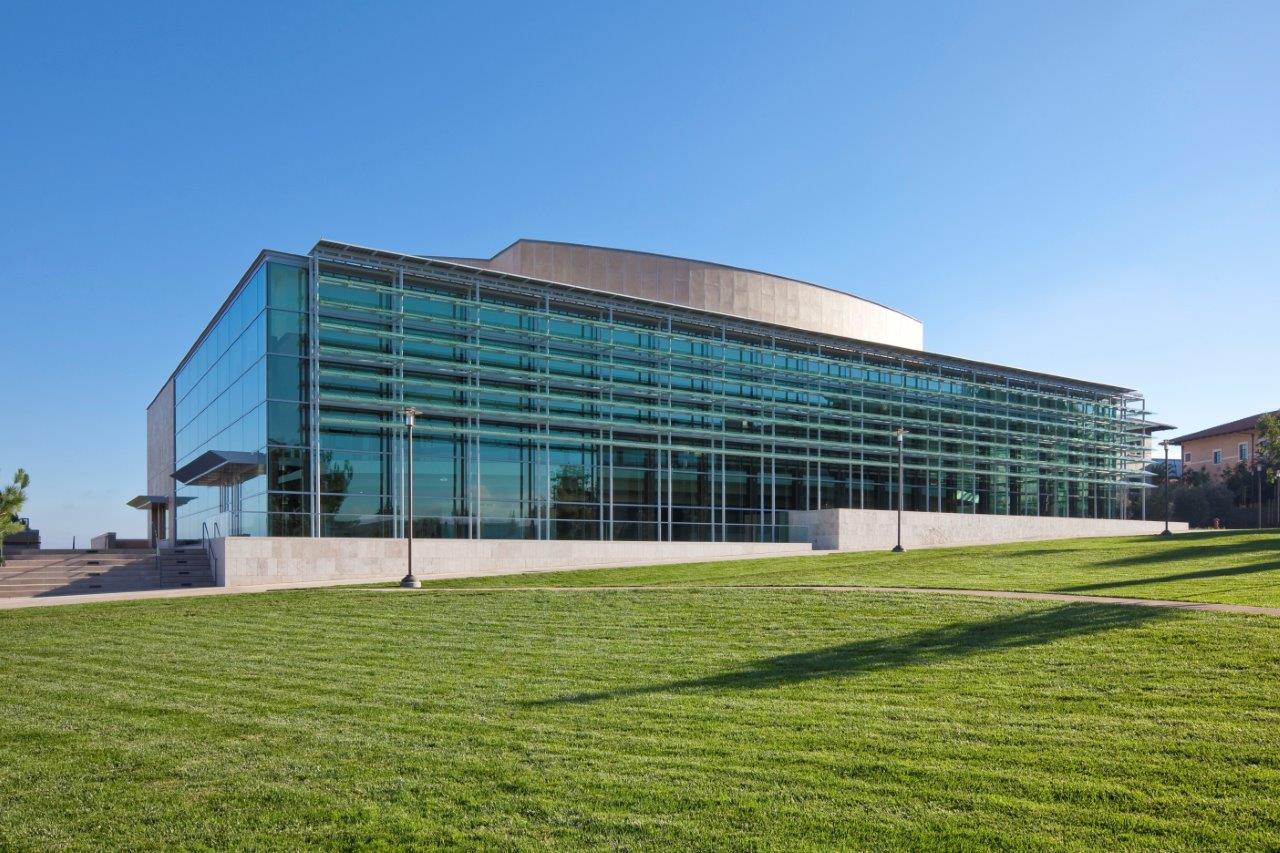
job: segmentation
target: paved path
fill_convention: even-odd
[[[1271,607],[1205,602],[1084,595],[1060,593],[995,590],[841,585],[695,585],[621,586],[429,587],[421,590],[409,590],[396,587],[361,587],[350,581],[328,581],[286,586],[182,588],[178,589],[52,596],[0,598],[0,610],[120,601],[181,598],[276,591],[342,585],[359,592],[454,593],[516,592],[523,591],[565,592],[627,591],[633,592],[744,590],[902,593],[940,595],[1166,608],[1280,617],[1280,607]]]
[[[1064,593],[971,589],[835,585],[660,585],[656,586],[583,586],[575,587],[557,586],[483,587],[430,587],[419,590],[383,588],[377,591],[393,592],[466,593],[516,591],[577,592],[607,591],[750,590],[903,593],[1010,599],[1168,608],[1202,611],[1275,616],[1280,617],[1280,607],[1272,607],[1206,602],[1070,594]]]

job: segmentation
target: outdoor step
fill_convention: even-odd
[[[98,559],[114,557],[120,557],[155,556],[155,549],[113,549],[96,551],[88,550],[38,550],[15,553],[11,551],[6,551],[6,559],[22,560],[48,558],[66,559],[75,558]]]
[[[59,568],[41,568],[15,572],[4,571],[0,573],[0,577],[42,576],[101,575],[110,574],[121,575],[149,571],[153,572],[158,571],[156,565],[144,566],[87,567],[76,567],[67,569]]]
[[[0,576],[0,580],[37,580],[75,579],[92,578],[138,578],[159,576],[160,572],[152,568],[150,569],[134,569],[97,572],[36,572],[13,575]]]
[[[212,586],[212,579],[207,578],[176,581],[164,581],[154,580],[144,583],[91,583],[57,584],[0,585],[0,598],[28,597],[46,595],[69,595],[93,593],[124,592],[180,588]]]
[[[32,563],[22,564],[10,562],[0,568],[0,572],[41,570],[78,569],[94,570],[99,569],[122,568],[157,564],[155,559],[136,561],[122,561],[83,563]]]
[[[0,570],[0,597],[6,598],[172,589],[213,586],[214,578],[206,553],[200,549],[161,552],[160,556],[150,551],[92,551],[32,552],[9,560]]]
[[[0,569],[0,575],[13,575],[37,573],[89,573],[122,572],[141,570],[156,570],[157,565],[153,562],[118,565],[84,566],[42,566],[20,567],[7,566]]]
[[[72,563],[55,562],[51,563],[21,563],[9,562],[4,566],[0,568],[0,572],[9,571],[88,568],[88,569],[150,565],[156,565],[154,558],[147,560],[121,561],[106,561],[87,563],[76,562]]]
[[[146,585],[85,585],[67,586],[59,585],[30,587],[13,589],[5,588],[0,588],[0,598],[21,598],[48,595],[67,595],[146,591],[167,588],[156,583]]]
[[[162,573],[153,569],[148,570],[137,570],[102,572],[37,572],[17,574],[7,574],[0,577],[0,582],[26,582],[89,579],[130,579],[154,577],[159,577]]]
[[[24,560],[51,557],[65,558],[72,557],[84,557],[92,559],[113,556],[154,556],[154,549],[41,549],[17,552],[6,550],[6,559]]]

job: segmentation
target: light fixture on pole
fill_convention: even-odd
[[[421,583],[415,576],[413,572],[414,502],[413,438],[413,433],[417,411],[412,407],[406,407],[404,413],[407,438],[406,458],[407,462],[406,528],[407,560],[407,573],[400,583],[400,587],[411,588],[421,588]]]
[[[897,519],[897,542],[891,552],[900,553],[904,551],[902,544],[902,517],[904,502],[904,466],[903,462],[904,446],[904,438],[907,432],[904,428],[900,427],[893,431],[897,439],[898,453],[898,496]]]
[[[1263,527],[1263,481],[1264,467],[1261,461],[1256,461],[1257,487],[1257,527],[1260,531]]]
[[[1171,536],[1170,523],[1170,481],[1169,440],[1164,440],[1160,442],[1164,449],[1164,529],[1160,535],[1165,536]]]

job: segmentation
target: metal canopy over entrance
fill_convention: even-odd
[[[150,546],[156,547],[158,543],[166,538],[166,515],[168,510],[170,498],[166,495],[144,495],[137,496],[127,501],[127,505],[135,509],[147,510],[149,514],[148,525],[148,538]],[[194,499],[187,497],[178,497],[174,499],[174,506],[181,506]]]
[[[263,473],[265,469],[265,454],[252,452],[211,450],[202,454],[172,473],[174,479],[186,485],[215,486],[219,487],[219,510],[228,514],[228,535],[241,535],[241,484]]]
[[[237,485],[263,472],[265,465],[265,456],[261,453],[234,451],[208,451],[175,471],[171,477],[185,485],[226,486]]]

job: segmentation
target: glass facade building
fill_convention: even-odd
[[[414,436],[413,530],[417,537],[698,541],[786,541],[791,510],[842,508],[889,509],[898,505],[896,428],[905,428],[903,505],[910,511],[1123,519],[1143,481],[1150,429],[1141,396],[1124,388],[1049,376],[617,293],[512,274],[458,262],[321,242],[307,256],[263,255],[178,370],[173,388],[175,468],[190,475],[176,494],[192,499],[178,510],[177,537],[196,540],[207,525],[246,535],[391,537],[406,535],[406,406],[419,410]],[[237,473],[214,484],[206,472],[234,458]]]

